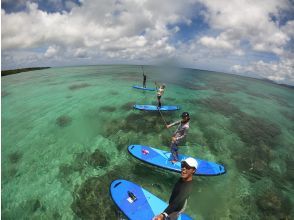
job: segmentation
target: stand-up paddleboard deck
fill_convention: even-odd
[[[181,171],[181,164],[180,162],[172,163],[171,160],[171,153],[167,151],[165,151],[147,146],[139,145],[130,145],[128,148],[129,153],[131,154],[138,159],[149,164],[180,173]],[[195,158],[196,159],[198,163],[198,167],[194,175],[212,176],[219,175],[226,173],[224,166],[216,163]],[[179,154],[179,161],[181,161],[190,156]]]
[[[132,107],[135,109],[149,111],[159,111],[157,110],[164,111],[173,111],[178,110],[181,108],[178,106],[161,106],[161,108],[156,107],[158,106],[152,105],[138,105],[136,104]]]
[[[119,208],[129,219],[134,220],[152,220],[153,217],[163,212],[163,210],[169,205],[157,197],[140,186],[132,182],[125,180],[119,179],[113,181],[110,186],[110,193],[112,198],[115,203]],[[193,220],[189,216],[185,214],[181,214],[177,220]]]
[[[145,88],[141,86],[135,85],[134,84],[133,88],[138,89],[150,91],[155,91],[155,88]]]

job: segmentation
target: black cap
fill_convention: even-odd
[[[188,112],[183,112],[181,116],[182,118],[187,117],[191,118],[190,117]]]

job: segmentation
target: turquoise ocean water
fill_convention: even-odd
[[[139,184],[164,200],[168,201],[173,185],[180,175],[144,164],[128,154],[127,147],[131,144],[141,144],[168,150],[170,132],[164,128],[164,122],[158,112],[152,113],[137,111],[132,109],[133,104],[156,104],[156,92],[143,91],[132,89],[131,85],[142,85],[142,71],[140,66],[118,65],[53,68],[23,73],[2,77],[2,108],[1,179],[2,219],[119,219],[120,215],[109,196],[109,185],[115,178],[123,178]],[[185,212],[196,219],[293,219],[294,190],[293,186],[294,178],[294,90],[259,80],[225,74],[196,70],[145,66],[148,87],[154,87],[154,81],[166,83],[167,87],[162,100],[164,105],[180,105],[182,110],[171,113],[162,113],[167,122],[178,120],[182,111],[188,111],[191,116],[190,129],[187,139],[180,149],[181,153],[224,164],[227,170],[225,175],[210,177],[194,177],[194,189]]]

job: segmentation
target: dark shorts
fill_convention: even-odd
[[[157,99],[160,99],[161,97],[162,96],[157,96]]]
[[[178,151],[178,147],[179,143],[178,141],[174,142],[171,142],[171,146],[170,144],[171,150],[173,152],[177,152]]]

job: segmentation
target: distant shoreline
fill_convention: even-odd
[[[52,67],[32,67],[30,68],[24,68],[16,69],[8,70],[4,70],[2,71],[1,69],[1,77],[4,76],[15,74],[17,74],[23,72],[38,70],[47,69]]]

